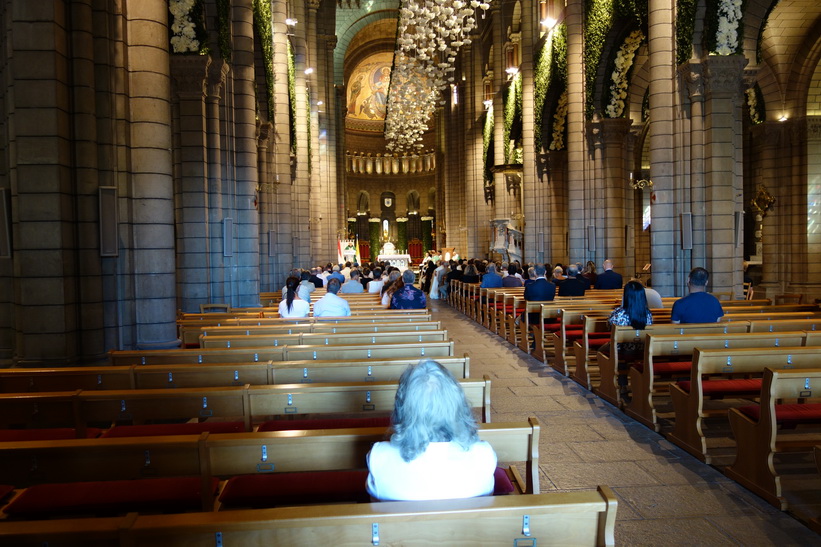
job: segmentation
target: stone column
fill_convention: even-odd
[[[524,10],[522,15],[520,48],[521,54],[521,69],[523,90],[522,119],[523,168],[522,175],[523,215],[522,229],[524,233],[523,250],[523,264],[528,261],[535,261],[537,257],[538,234],[546,231],[546,217],[542,213],[541,204],[543,200],[544,184],[538,180],[536,169],[536,158],[534,116],[534,57],[533,46],[539,31],[533,26],[538,26],[538,2],[523,3]]]
[[[627,219],[632,217],[632,212],[627,209],[627,192],[633,192],[628,187],[628,171],[625,166],[626,157],[625,146],[632,122],[629,118],[601,119],[603,149],[602,154],[603,187],[601,209],[607,211],[602,225],[596,226],[600,231],[603,227],[603,247],[597,244],[597,248],[602,248],[601,260],[608,258],[614,261],[616,269],[626,276],[631,275],[635,270],[633,266],[634,261],[627,256],[626,247]]]
[[[726,291],[740,289],[742,279],[743,233],[737,233],[736,218],[741,214],[743,190],[741,115],[743,69],[748,61],[742,55],[711,56],[705,61],[706,79],[706,94],[705,111],[707,132],[705,141],[706,223],[707,239],[705,243],[708,257],[712,257],[710,263],[704,265],[711,271],[711,291]]]
[[[674,144],[677,140],[674,126],[675,104],[675,79],[674,36],[675,24],[672,0],[649,0],[648,11],[649,21],[648,25],[650,126],[650,179],[654,184],[651,196],[651,255],[653,287],[663,295],[670,296],[682,294],[683,282],[674,275],[677,256],[676,233],[678,209],[675,192],[675,163],[676,157]]]
[[[74,199],[70,125],[74,120],[67,114],[73,110],[66,75],[72,72],[68,51],[68,19],[63,6],[55,3],[18,3],[4,8],[3,72],[4,145],[2,151],[7,163],[2,186],[10,189],[12,233],[12,260],[0,259],[0,266],[10,277],[0,290],[13,316],[2,314],[4,330],[3,357],[24,365],[62,364],[76,360],[82,352],[79,342],[78,262],[76,249],[77,205]],[[79,117],[81,135],[88,129],[82,113]],[[39,43],[45,36],[52,42],[52,48],[44,48]]]
[[[206,116],[207,177],[208,237],[208,249],[206,263],[208,270],[208,301],[215,303],[227,303],[231,292],[226,290],[226,258],[223,252],[223,193],[224,159],[227,155],[223,150],[221,128],[222,119],[220,110],[223,96],[228,96],[226,89],[226,81],[230,71],[230,65],[223,59],[219,62],[213,62],[208,66],[207,95],[205,100]]]
[[[345,187],[344,180],[345,174],[344,161],[337,161],[340,156],[337,146],[340,132],[344,133],[343,117],[337,116],[338,95],[334,85],[334,52],[337,42],[336,35],[322,35],[318,40],[317,49],[322,52],[321,61],[317,65],[323,69],[317,74],[317,80],[324,85],[318,88],[321,100],[325,103],[322,113],[318,116],[319,128],[317,132],[318,152],[323,185],[321,198],[322,202],[321,238],[323,242],[321,252],[317,257],[318,264],[323,264],[336,259],[337,232],[346,222],[345,201],[338,199],[340,189]],[[343,98],[342,104],[346,104]]]
[[[255,205],[255,192],[258,182],[256,120],[256,84],[255,77],[253,13],[251,0],[233,2],[232,11],[234,41],[233,48],[233,102],[236,157],[236,179],[233,194],[233,210],[236,241],[232,266],[236,276],[232,284],[233,291],[231,303],[241,307],[259,305],[259,292],[258,215]]]
[[[311,152],[308,160],[311,166],[309,174],[310,181],[309,204],[309,216],[310,244],[309,263],[304,263],[303,267],[313,266],[327,254],[322,235],[322,217],[327,205],[326,201],[323,197],[323,167],[320,163],[318,151],[319,121],[319,110],[325,109],[324,90],[319,89],[318,74],[320,70],[325,78],[324,61],[325,46],[318,47],[317,40],[317,12],[320,6],[320,0],[309,0],[306,7],[307,15],[306,61],[312,70],[311,74],[306,75],[306,82],[310,92],[311,103],[308,107],[308,118],[307,122],[310,126],[311,143],[310,144]]]
[[[705,148],[704,89],[703,68],[701,64],[690,62],[680,69],[680,73],[687,88],[690,105],[690,152],[689,201],[689,211],[692,215],[692,227],[706,227],[705,168]],[[684,277],[693,266],[707,264],[706,229],[692,229],[692,251],[684,250],[682,255],[690,254],[690,261],[682,260],[682,266],[678,273],[678,278]],[[685,205],[684,212],[688,212]]]
[[[170,85],[168,43],[168,4],[163,0],[131,0],[125,10],[128,42],[128,70],[131,120],[130,131],[131,189],[129,214],[131,254],[133,258],[130,270],[133,274],[133,314],[134,334],[132,347],[139,349],[176,347],[179,343],[176,334],[175,256],[173,186],[172,179]]]
[[[188,312],[198,312],[200,304],[208,303],[210,274],[209,267],[209,232],[210,226],[209,211],[207,139],[205,104],[205,85],[210,57],[194,55],[172,55],[171,61],[176,92],[179,125],[177,142],[179,155],[178,187],[177,252],[177,283],[181,310]]]
[[[567,180],[568,194],[567,209],[568,219],[564,229],[555,234],[561,239],[566,233],[568,244],[567,255],[554,254],[549,258],[554,262],[566,262],[568,257],[586,256],[587,243],[585,218],[587,213],[587,204],[585,200],[587,145],[585,127],[585,91],[583,53],[584,0],[568,0],[565,13],[565,22],[567,26],[567,72],[568,111],[567,116]]]
[[[289,270],[295,265],[294,231],[294,222],[297,217],[293,207],[293,184],[290,153],[291,149],[289,118],[290,106],[289,102],[287,72],[288,56],[287,42],[289,38],[286,23],[287,2],[283,0],[272,0],[273,51],[273,62],[277,75],[274,83],[273,96],[267,99],[274,104],[274,119],[270,120],[272,124],[274,139],[273,157],[276,189],[273,198],[275,203],[274,212],[274,231],[276,235],[275,259],[273,268],[274,274],[274,286],[271,290],[281,287]]]
[[[484,69],[482,55],[482,47],[476,47],[472,45],[463,47],[463,69],[468,76],[469,90],[465,98],[465,110],[464,115],[471,124],[465,128],[467,136],[466,149],[465,214],[466,224],[468,228],[466,246],[461,255],[465,257],[476,257],[485,256],[489,245],[487,233],[489,229],[488,218],[486,213],[487,207],[484,194],[483,166],[483,127],[485,110],[484,105]],[[478,43],[479,37],[474,35],[471,39],[473,43]]]

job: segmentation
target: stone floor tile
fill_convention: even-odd
[[[667,458],[660,456],[655,459],[638,461],[637,465],[660,482],[664,484],[674,485],[679,484],[695,484],[700,482],[713,483],[732,481],[718,471],[709,467],[694,459],[683,459],[678,462],[674,463]]]
[[[508,413],[513,412],[522,412],[529,415],[542,410],[559,410],[563,408],[560,404],[550,397],[530,397],[526,398],[494,399],[492,389],[491,391],[491,407],[494,412]]]
[[[604,441],[605,439],[596,431],[586,425],[566,425],[562,427],[551,427],[546,424],[541,429],[541,436],[540,438],[548,442],[574,442],[597,441]]]
[[[621,487],[613,488],[645,518],[654,519],[663,518],[668,519],[689,517],[739,515],[748,514],[751,509],[749,504],[739,497],[731,496],[718,485],[712,485],[706,484]]]
[[[540,462],[582,462],[581,458],[571,449],[568,443],[549,443],[540,437],[539,449],[540,457]]]
[[[671,518],[666,519],[616,520],[615,544],[621,547],[638,546],[667,546],[671,547],[680,546],[703,546],[714,547],[738,545],[713,524],[704,518]]]
[[[657,458],[655,457],[663,452],[656,447],[646,444],[639,444],[629,441],[603,441],[599,442],[578,442],[570,443],[571,448],[585,461],[592,462],[648,460]]]
[[[769,517],[741,516],[708,516],[707,519],[740,544],[746,546],[771,546],[786,547],[790,546],[801,547],[821,544],[821,537],[790,517],[781,515]]]
[[[551,461],[540,466],[553,483],[560,489],[589,488],[595,488],[599,485],[607,485],[613,488],[623,486],[634,486],[659,485],[658,481],[648,474],[634,462],[605,462],[596,464],[568,462],[555,462]]]

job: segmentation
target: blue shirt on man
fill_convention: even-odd
[[[700,291],[698,292],[693,292],[682,298],[676,301],[673,305],[671,313],[671,321],[675,323],[710,323],[717,322],[719,318],[724,315],[723,309],[718,299],[710,293]]]

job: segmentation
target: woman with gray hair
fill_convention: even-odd
[[[449,371],[433,360],[421,360],[418,364],[409,366],[400,379],[392,417],[393,433],[389,441],[376,443],[368,455],[369,475],[366,488],[372,497],[382,500],[420,500],[465,498],[492,494],[494,487],[494,475],[497,459],[492,447],[487,442],[479,440],[476,423],[462,388]]]

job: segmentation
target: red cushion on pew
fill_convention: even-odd
[[[17,516],[45,516],[49,515],[99,513],[112,514],[128,512],[181,512],[202,509],[201,495],[202,479],[198,477],[174,477],[168,478],[47,484],[35,485],[25,490],[4,509],[7,514]],[[215,494],[219,483],[218,479],[214,478],[210,482],[211,493]]]
[[[779,424],[786,425],[793,425],[809,423],[821,423],[821,403],[810,403],[806,404],[793,404],[775,405],[776,419]],[[740,411],[756,421],[760,419],[760,405],[750,405],[738,408]]]
[[[509,494],[515,491],[515,488],[508,475],[505,469],[497,466],[494,473],[494,488],[493,495],[504,495]]]
[[[544,323],[544,330],[552,332],[556,332],[561,330],[561,324],[559,323]]]
[[[654,372],[657,374],[669,374],[689,372],[692,368],[692,361],[663,361],[654,363]],[[632,364],[632,367],[642,372],[644,371],[644,366],[643,362],[637,362]]]
[[[258,432],[271,431],[296,430],[334,429],[351,428],[378,427],[384,427],[387,429],[390,425],[390,416],[384,417],[352,418],[312,419],[282,420],[273,420],[265,422],[259,426]]]
[[[0,484],[0,501],[1,501],[5,498],[13,491],[15,487],[11,485],[8,485]]]
[[[76,431],[74,428],[45,428],[41,429],[22,429],[0,430],[0,442],[34,441],[43,440],[60,440],[77,438]],[[85,438],[95,438],[100,435],[101,430],[97,428],[87,428]]]
[[[759,394],[761,390],[762,379],[737,379],[733,380],[711,380],[702,382],[702,389],[704,394],[713,396],[727,394]],[[691,381],[680,381],[676,384],[684,391],[689,393],[691,388]]]
[[[267,507],[281,505],[317,504],[347,502],[370,502],[370,497],[366,489],[368,470],[359,470],[345,471],[322,471],[244,475],[232,477],[226,484],[219,498],[220,502],[227,507]]]
[[[203,432],[218,433],[230,433],[245,432],[245,427],[243,422],[204,422],[200,423],[166,424],[139,425],[127,426],[114,426],[101,436],[105,438],[132,437],[153,436],[182,435],[190,435],[199,434]]]

